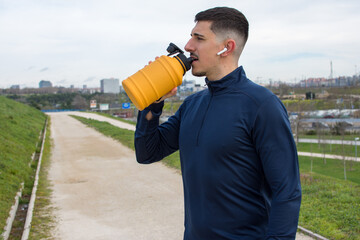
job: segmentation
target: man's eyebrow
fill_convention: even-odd
[[[199,33],[192,33],[191,36],[202,37],[204,38],[205,36]]]

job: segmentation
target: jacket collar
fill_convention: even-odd
[[[214,81],[209,81],[206,77],[205,79],[206,85],[207,85],[210,92],[214,94],[217,93],[223,93],[223,92],[231,89],[236,87],[236,83],[243,81],[243,79],[246,79],[246,76],[242,66],[240,66],[232,72],[222,78],[222,79]]]

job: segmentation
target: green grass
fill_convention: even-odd
[[[326,159],[326,164],[324,164],[324,160],[322,158],[310,157],[299,156],[300,172],[310,172],[311,168],[311,158],[313,162],[312,172],[326,176],[328,176],[342,180],[344,179],[344,163],[342,160],[332,159]],[[346,161],[346,172],[347,180],[360,185],[360,162]]]
[[[356,240],[360,239],[359,219],[360,213],[360,180],[359,163],[353,166],[354,170],[348,172],[348,181],[341,180],[343,177],[342,161],[327,159],[327,163],[325,166],[321,158],[313,158],[313,173],[310,173],[310,165],[311,159],[306,157],[300,157],[299,160],[301,175],[303,194],[302,206],[300,212],[299,225],[331,239],[347,239]],[[134,138],[134,132],[113,126],[108,123],[74,116],[75,118],[88,125],[93,127],[104,134],[112,137],[134,150],[133,140]],[[179,152],[176,152],[162,161],[167,165],[180,170]],[[330,177],[323,175],[329,175]]]
[[[22,182],[25,182],[25,187],[31,190],[33,169],[29,166],[32,154],[39,149],[39,136],[44,124],[46,117],[43,113],[36,109],[0,96],[0,234],[2,233],[11,207],[15,202],[14,198]],[[27,194],[29,190],[24,189],[24,194]]]
[[[52,214],[53,209],[51,205],[51,196],[52,192],[50,182],[48,179],[48,171],[50,166],[51,152],[50,126],[50,120],[48,123],[45,143],[43,152],[42,159],[41,169],[39,175],[39,179],[36,197],[33,215],[32,222],[32,226],[29,237],[30,240],[45,239],[53,239],[52,233],[56,223],[56,219]]]
[[[348,181],[340,180],[335,178],[323,176],[318,174],[303,173],[301,176],[302,188],[302,194],[303,194],[299,220],[299,225],[306,228],[327,238],[332,239],[357,240],[360,239],[360,185]]]
[[[176,114],[174,113],[178,110],[182,103],[181,101],[170,101],[170,98],[169,101],[165,101],[163,109],[163,115],[171,115]]]

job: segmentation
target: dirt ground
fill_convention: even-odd
[[[51,132],[53,141],[52,158],[52,163],[49,174],[50,179],[53,185],[53,202],[56,209],[55,214],[58,222],[54,237],[63,240],[91,239],[150,240],[181,240],[184,232],[183,221],[183,193],[181,175],[175,170],[169,168],[160,163],[148,165],[141,165],[136,162],[134,152],[115,141],[82,124],[65,113],[50,113],[51,119]],[[131,129],[133,126],[115,121],[118,126]],[[97,115],[91,114],[92,118],[102,120],[107,119]],[[303,240],[312,239],[299,235],[296,239]],[[89,116],[85,113],[79,113],[76,115]]]

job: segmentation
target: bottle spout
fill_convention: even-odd
[[[168,54],[169,52],[168,56],[174,55],[174,54],[178,53],[183,54],[184,52],[177,46],[173,43],[170,43],[167,49]]]
[[[191,57],[187,58],[187,60],[191,65],[194,60],[192,57]]]

